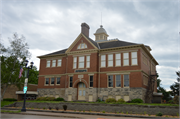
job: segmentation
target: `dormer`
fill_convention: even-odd
[[[106,31],[103,27],[104,26],[100,25],[100,29],[99,27],[96,31],[96,33],[94,33],[95,37],[95,40],[96,42],[107,41],[107,37],[109,36]]]

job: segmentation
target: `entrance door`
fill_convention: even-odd
[[[78,100],[85,100],[85,95],[86,87],[84,83],[80,82],[78,85]]]

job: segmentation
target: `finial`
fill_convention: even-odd
[[[104,26],[100,25],[101,28]]]

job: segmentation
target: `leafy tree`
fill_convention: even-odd
[[[177,71],[176,73],[178,77],[177,78],[177,82],[173,82],[175,83],[170,86],[170,87],[172,91],[171,92],[172,97],[173,96],[177,96],[175,95],[179,96],[179,90],[180,76],[180,71]]]
[[[0,50],[1,50],[0,52],[5,52],[5,55],[2,55],[1,58],[1,88],[3,89],[3,93],[1,94],[1,98],[2,100],[4,95],[6,91],[6,90],[9,85],[14,84],[19,87],[24,82],[24,78],[26,77],[17,78],[19,77],[20,65],[24,66],[23,65],[23,61],[27,58],[30,58],[31,55],[29,51],[28,52],[29,47],[27,43],[25,42],[25,38],[24,36],[18,37],[18,34],[14,32],[12,40],[10,37],[9,39],[10,43],[10,47],[6,48],[4,48],[4,45]]]
[[[36,66],[32,66],[34,67],[30,70],[29,71],[29,76],[28,83],[33,84],[38,84],[38,79],[39,71],[37,71],[37,67]]]

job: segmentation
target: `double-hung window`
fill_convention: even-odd
[[[116,75],[116,87],[121,87],[121,75]]]
[[[124,87],[129,87],[129,76],[130,75],[126,74],[124,76]]]
[[[54,79],[56,78],[51,78],[51,85],[54,85]]]
[[[50,61],[47,61],[46,67],[50,67]]]
[[[123,57],[124,61],[123,60],[124,66],[128,66],[129,64],[129,53],[123,53]]]
[[[112,67],[113,65],[113,54],[109,54],[108,57],[108,67]]]
[[[72,87],[73,85],[73,77],[70,77],[69,87]]]
[[[137,65],[137,52],[131,52],[132,64],[133,65]]]
[[[56,60],[53,60],[52,63],[52,67],[55,67],[56,65]]]
[[[56,85],[60,85],[60,77],[57,77],[56,80]]]
[[[77,57],[74,57],[73,62],[73,68],[77,68]]]
[[[45,78],[45,85],[48,85],[49,83],[49,78]]]
[[[101,67],[106,67],[106,55],[101,55]]]
[[[84,56],[80,56],[79,59],[79,68],[84,68]]]
[[[116,66],[121,66],[121,54],[119,53],[115,55],[116,61]]]
[[[89,68],[90,66],[90,56],[86,56],[86,68]]]
[[[61,66],[62,62],[62,59],[58,59],[58,66]]]
[[[93,87],[93,76],[90,76],[90,87]]]
[[[108,87],[113,87],[113,75],[108,75]]]

